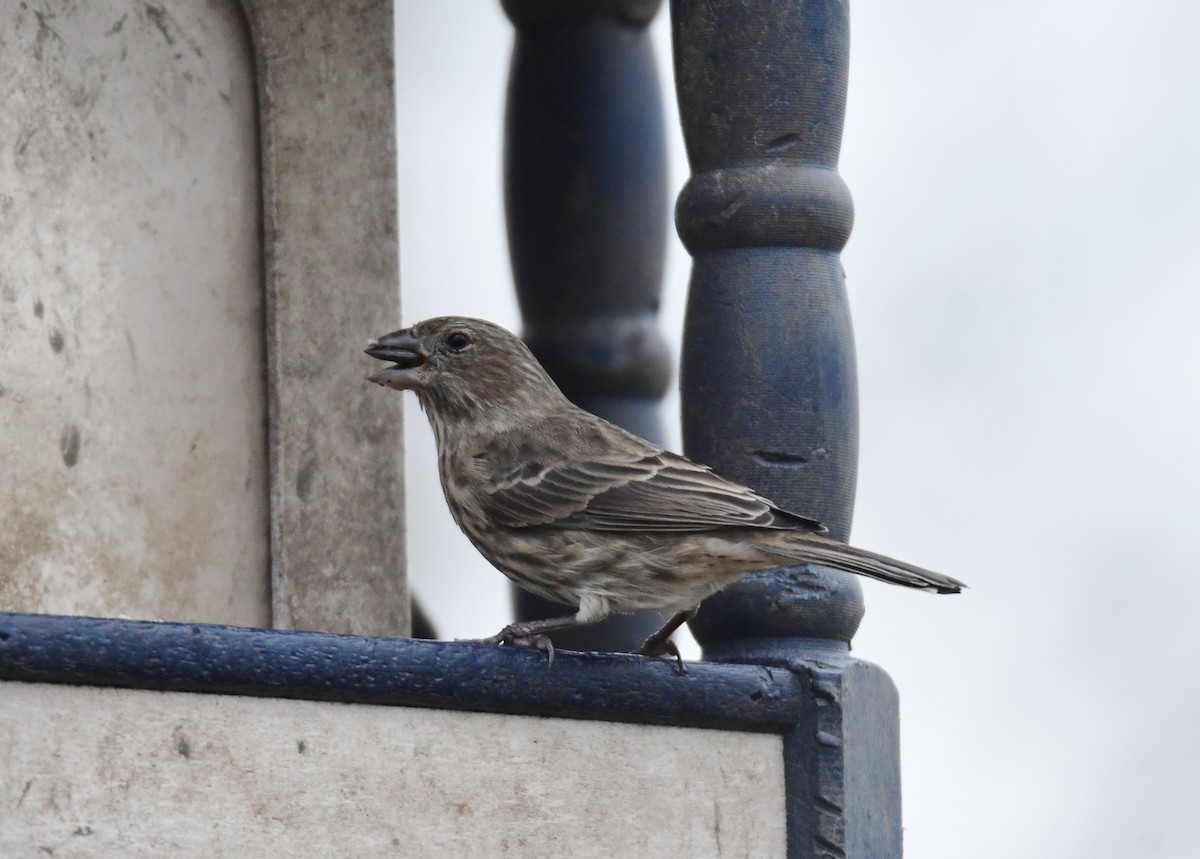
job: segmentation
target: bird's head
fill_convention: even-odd
[[[388,334],[369,344],[366,354],[393,364],[369,377],[369,381],[399,390],[413,390],[430,415],[445,420],[465,419],[477,421],[499,416],[497,412],[516,415],[527,413],[563,398],[558,388],[522,341],[504,328],[486,321],[462,317],[438,317]]]

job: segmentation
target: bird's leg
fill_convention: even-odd
[[[671,616],[662,627],[649,636],[634,652],[635,654],[659,657],[674,657],[680,674],[686,673],[681,656],[675,644],[670,640],[670,636],[681,626],[695,616],[697,609],[694,608],[678,612]]]
[[[668,644],[671,635],[681,626],[695,616],[697,609],[691,608],[674,614],[656,631],[647,638],[640,647],[635,650],[636,654],[653,656],[662,655],[664,646]]]
[[[547,653],[548,659],[548,667],[553,664],[555,650],[547,634],[585,626],[597,622],[609,614],[607,599],[585,594],[581,601],[579,611],[573,615],[514,623],[507,626],[495,635],[482,640],[485,643],[537,648]]]

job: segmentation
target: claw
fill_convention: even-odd
[[[544,634],[537,634],[525,623],[515,623],[509,625],[493,636],[479,640],[483,643],[498,645],[537,649],[547,654],[547,668],[551,668],[555,657],[555,648],[550,638]]]
[[[548,671],[552,667],[555,656],[555,651],[554,646],[550,638],[545,635],[537,635],[532,640],[532,646],[546,653],[547,657],[547,667]]]
[[[649,640],[635,650],[634,654],[655,658],[673,658],[676,662],[676,672],[678,676],[684,676],[688,673],[685,666],[678,648],[671,639],[660,642]]]

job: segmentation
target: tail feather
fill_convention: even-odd
[[[793,560],[827,566],[851,572],[893,584],[945,594],[958,593],[967,586],[955,579],[885,556],[853,547],[835,540],[805,534],[804,540],[792,539],[780,542],[772,548],[772,553]]]

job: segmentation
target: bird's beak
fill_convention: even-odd
[[[369,343],[365,353],[379,360],[393,362],[393,366],[380,371],[368,377],[368,381],[400,390],[413,389],[421,383],[420,371],[426,366],[426,356],[422,350],[419,339],[413,334],[412,329],[403,329],[386,335]]]

